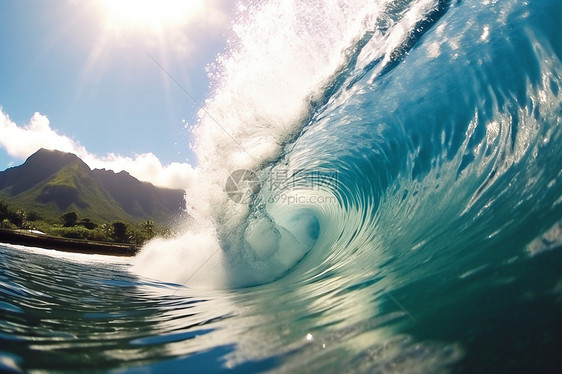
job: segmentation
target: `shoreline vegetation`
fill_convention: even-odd
[[[52,150],[40,149],[26,159],[23,164],[0,171],[0,230],[0,242],[35,246],[73,252],[133,255],[148,241],[156,237],[166,238],[173,235],[167,226],[185,214],[185,190],[157,187],[147,182],[142,182],[123,171],[118,173],[102,169],[92,169],[74,154]]]
[[[125,256],[134,256],[140,249],[144,243],[155,237],[168,237],[172,234],[169,229],[157,227],[154,222],[148,219],[136,224],[127,223],[122,221],[105,222],[99,224],[88,218],[79,219],[76,212],[70,211],[57,218],[53,217],[42,217],[35,212],[28,213],[21,209],[15,211],[9,208],[7,204],[0,200],[0,243],[4,243],[45,248],[68,252]]]

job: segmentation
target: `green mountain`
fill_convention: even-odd
[[[0,172],[0,200],[4,200],[12,209],[23,209],[29,212],[34,212],[46,218],[58,220],[61,215],[69,211],[75,211],[79,217],[104,222],[121,220],[133,223],[149,218],[159,224],[166,225],[182,213],[185,208],[184,190],[159,188],[147,182],[142,182],[125,172],[116,173],[106,170],[90,169],[83,161],[73,154],[50,150],[41,149],[26,160],[24,164]]]

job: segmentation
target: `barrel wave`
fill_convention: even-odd
[[[171,243],[199,260],[190,266],[164,264],[160,267],[169,279],[194,286],[207,267],[216,281],[216,269],[221,268],[221,285],[238,287],[266,283],[287,276],[298,281],[331,271],[353,274],[380,271],[383,262],[385,272],[408,269],[421,276],[446,267],[448,262],[479,261],[513,255],[526,248],[533,253],[549,246],[540,238],[560,221],[560,166],[561,62],[562,44],[557,25],[561,7],[554,1],[526,4],[515,1],[418,1],[382,1],[366,5],[352,2],[338,8],[296,3],[289,8],[271,2],[241,15],[237,40],[216,69],[216,89],[201,112],[195,148],[200,158],[201,184],[187,194],[193,220],[184,239]],[[245,201],[231,201],[223,188],[232,171],[251,170],[261,188],[249,189]],[[152,275],[160,277],[149,254],[167,245],[158,242],[140,256],[140,269],[144,258],[149,259]],[[196,236],[197,255],[192,254],[191,244]]]
[[[234,362],[246,362],[247,354],[261,361],[273,357],[282,361],[281,370],[309,371],[390,372],[555,372],[561,365],[557,352],[560,341],[562,238],[562,95],[562,37],[559,28],[562,5],[554,0],[535,2],[481,0],[447,1],[394,1],[329,3],[267,2],[243,14],[236,27],[238,38],[216,67],[216,87],[201,113],[195,147],[202,184],[187,192],[192,220],[185,234],[173,242],[151,242],[140,255],[134,268],[141,274],[182,284],[189,288],[223,288],[235,293],[235,307],[242,308],[244,335],[253,330],[238,347]]]
[[[298,138],[266,174],[275,175],[278,168],[314,178],[316,171],[336,175],[332,182],[318,186],[322,193],[337,198],[336,204],[303,205],[299,214],[313,215],[318,223],[318,237],[312,251],[293,273],[308,275],[331,269],[352,273],[362,270],[377,271],[381,263],[393,262],[384,270],[399,269],[425,274],[445,268],[453,260],[458,266],[464,261],[484,261],[516,254],[525,248],[533,253],[541,236],[560,220],[560,123],[562,103],[559,93],[562,74],[560,61],[561,41],[553,14],[551,24],[544,23],[550,12],[559,12],[552,3],[522,7],[518,2],[465,2],[456,5],[446,2],[437,3],[397,46],[386,48],[394,30],[390,27],[366,33],[353,47],[347,62],[326,90]],[[268,194],[262,194],[255,205],[268,209]],[[305,177],[299,182],[304,186],[314,184]],[[422,268],[418,264],[430,258],[432,262]]]

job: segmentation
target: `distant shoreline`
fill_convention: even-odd
[[[12,230],[0,229],[0,243],[4,243],[44,248],[67,252],[89,254],[97,254],[117,256],[126,256],[130,257],[135,255],[140,249],[132,244],[125,244],[93,241],[55,237],[47,235],[34,233],[24,230]]]

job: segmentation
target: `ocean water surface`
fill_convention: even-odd
[[[562,3],[558,0],[380,0],[376,1],[260,2],[241,7],[229,48],[209,69],[214,83],[194,134],[199,180],[187,191],[188,215],[176,239],[151,241],[135,259],[70,254],[0,244],[0,370],[10,372],[337,372],[368,373],[554,373],[562,371],[562,92]]]

